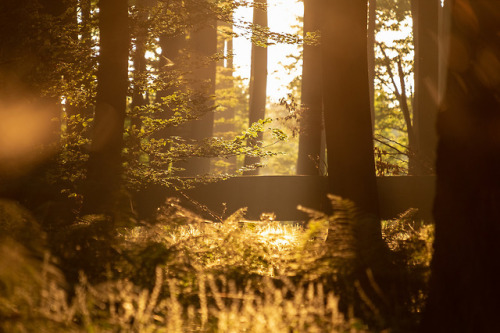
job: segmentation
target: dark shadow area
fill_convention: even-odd
[[[180,192],[175,190],[153,185],[136,193],[137,209],[139,216],[145,218],[151,217],[159,206],[163,204],[168,197],[179,197],[182,204],[208,218],[212,218],[207,212],[200,209],[200,204],[218,216],[226,216],[243,207],[247,207],[247,218],[258,220],[261,214],[273,212],[276,216],[276,220],[285,221],[304,221],[308,219],[308,214],[297,209],[298,205],[327,213],[331,213],[331,205],[326,196],[327,192],[327,177],[317,176],[242,176],[207,184],[200,184],[193,188]],[[435,176],[396,176],[394,177],[377,177],[377,183],[382,219],[392,219],[410,208],[418,209],[416,218],[431,220],[432,216],[432,203],[434,198]]]

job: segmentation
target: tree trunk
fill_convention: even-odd
[[[227,32],[221,36],[219,36],[218,47],[218,53],[225,56],[220,59],[217,65],[219,68],[218,70],[221,75],[218,79],[218,84],[217,89],[232,91],[234,85],[234,81],[233,77],[234,69],[232,53],[233,55],[233,47],[232,24],[225,22],[219,22],[219,25]],[[227,132],[234,132],[234,107],[228,107],[223,111],[218,113],[217,118],[221,118],[224,122],[218,122],[214,130],[222,135]]]
[[[121,181],[122,171],[122,163],[121,152],[123,145],[123,134],[126,105],[126,99],[128,83],[128,56],[129,44],[128,21],[128,6],[126,1],[118,0],[99,0],[99,19],[100,41],[99,66],[97,76],[98,81],[91,149],[88,163],[87,188],[83,210],[87,213],[111,213],[117,197]]]
[[[435,226],[435,239],[428,301],[422,324],[422,332],[500,332],[500,325],[498,319],[500,288],[498,280],[500,269],[500,243],[497,238],[500,233],[500,101],[498,97],[500,93],[500,2],[485,0],[466,1],[456,0],[446,0],[445,9],[451,16],[446,92],[438,115],[437,188],[434,210]]]
[[[221,35],[218,44],[218,53],[225,56],[218,62],[218,74],[222,74],[217,79],[218,84],[217,89],[224,91],[221,96],[226,96],[226,94],[234,94],[234,79],[233,75],[234,71],[233,56],[233,29],[232,22],[219,22],[221,26],[226,30],[226,34]],[[217,112],[216,119],[214,126],[214,135],[218,137],[222,137],[226,139],[233,139],[236,134],[235,131],[235,109],[232,105],[226,104],[224,110]],[[236,171],[237,160],[236,156],[232,156],[224,158],[225,166],[219,169],[224,173],[229,174],[234,174]],[[231,21],[233,19],[231,14]]]
[[[179,33],[178,35],[172,36],[165,34],[160,35],[159,40],[159,44],[162,50],[160,59],[158,72],[166,77],[179,78],[177,71],[181,70],[180,63],[179,65],[182,50],[186,47],[186,37],[184,33]],[[181,83],[177,81],[178,82],[168,82],[165,88],[158,91],[155,98],[157,103],[162,103],[162,98],[184,89]],[[173,135],[181,135],[182,130],[179,129],[181,128],[186,132],[186,124],[175,127],[168,127],[159,131],[153,135],[156,138],[167,138]],[[167,106],[162,108],[163,113],[158,116],[164,119],[169,119],[174,115],[174,111]]]
[[[320,171],[321,144],[323,108],[322,93],[322,80],[321,51],[320,46],[314,45],[304,45],[303,56],[302,85],[301,101],[303,110],[302,117],[300,121],[300,130],[297,167],[297,174],[302,175],[318,175]],[[320,0],[304,0],[304,36],[309,32],[314,32],[320,30],[320,15],[321,13]]]
[[[203,139],[213,137],[214,112],[210,109],[214,107],[215,86],[216,78],[216,61],[209,58],[216,54],[217,50],[217,23],[215,19],[208,16],[213,14],[206,12],[207,21],[201,29],[194,31],[191,35],[191,43],[193,54],[196,61],[202,63],[194,65],[197,67],[193,70],[193,77],[195,81],[193,88],[197,92],[202,94],[202,98],[206,98],[204,105],[207,111],[198,119],[192,121],[190,138],[201,144]],[[210,159],[206,157],[193,157],[188,160],[183,174],[187,176],[193,176],[206,174],[210,172]]]
[[[329,188],[331,193],[352,200],[363,211],[377,217],[379,216],[373,149],[372,125],[371,120],[367,57],[367,1],[337,0],[325,1],[324,6],[325,24],[322,31],[323,74],[324,86],[324,109],[327,152]],[[380,235],[380,223],[372,225],[374,232]]]
[[[74,8],[74,13],[72,16],[75,25],[77,25],[78,29],[74,31],[72,37],[80,43],[86,51],[84,59],[78,59],[78,61],[81,66],[80,70],[86,73],[93,72],[92,59],[92,52],[91,17],[91,0],[79,0],[79,6]],[[74,116],[79,115],[86,120],[93,117],[93,111],[92,106],[89,105],[90,101],[83,105],[80,100],[77,102],[73,101],[72,103],[66,103],[65,109],[68,116]],[[66,128],[68,132],[73,132],[78,135],[81,135],[85,130],[84,126],[80,123],[78,123],[74,126]],[[91,80],[83,80],[85,81],[80,81],[85,91],[90,91],[92,83]],[[80,12],[80,20],[78,20],[78,12]],[[60,2],[58,2],[57,6],[60,6]],[[73,79],[78,81],[78,78]]]
[[[384,63],[391,83],[394,89],[394,93],[398,102],[405,122],[408,139],[408,174],[413,175],[417,173],[417,158],[416,154],[417,150],[417,143],[414,126],[414,122],[412,120],[412,114],[413,108],[410,110],[406,91],[405,80],[406,75],[402,67],[402,60],[398,57],[396,60],[397,72],[397,76],[399,79],[399,85],[396,81],[396,77],[392,69],[392,61],[388,56],[382,43],[377,43],[384,58]]]
[[[251,59],[251,71],[249,91],[250,98],[249,103],[249,125],[265,118],[267,80],[267,48],[265,47],[252,44]],[[267,0],[254,0],[253,21],[254,24],[264,28],[268,25],[267,11],[262,8],[267,6]],[[244,166],[249,166],[260,163],[260,157],[245,156]],[[262,146],[263,135],[260,132],[255,140],[251,140],[247,144],[250,146]],[[259,171],[257,168],[253,170],[247,171],[243,174],[250,175],[257,175]]]
[[[333,256],[344,258],[348,270],[338,275],[340,283],[346,283],[340,290],[341,304],[352,306],[356,316],[362,316],[365,321],[380,328],[385,327],[396,316],[399,300],[403,298],[400,281],[388,254],[387,246],[382,239],[375,168],[370,101],[367,53],[367,0],[323,0],[322,52],[323,58],[323,92],[328,170],[328,191],[335,196],[332,201],[334,214],[330,221],[327,239],[328,250],[333,252]],[[351,254],[342,253],[342,244],[350,246]],[[378,293],[373,281],[385,292]],[[367,298],[372,303],[371,310],[367,308]]]
[[[421,174],[428,174],[433,173],[435,161],[435,152],[437,143],[436,126],[438,91],[438,20],[440,5],[440,0],[436,0],[420,1],[412,0],[413,33],[414,37],[414,48],[415,52],[414,63],[415,93],[412,106],[413,112],[414,126],[416,137],[416,158],[417,160],[416,173]]]
[[[376,29],[376,16],[377,0],[369,0],[369,6],[368,29],[368,41],[367,50],[368,64],[369,78],[370,100],[370,107],[372,122],[372,128],[376,127],[375,126],[375,102],[374,104],[375,96],[375,65]]]
[[[148,34],[148,16],[146,4],[144,0],[137,0],[136,4],[136,8],[138,12],[137,16],[138,26],[136,26],[133,32],[135,36],[135,50],[133,54],[133,64],[134,68],[133,75],[133,86],[132,101],[130,106],[131,112],[131,125],[134,129],[131,139],[131,150],[140,155],[140,141],[137,135],[140,131],[142,124],[141,118],[135,109],[145,106],[146,102],[144,95],[146,88],[142,82],[147,69],[146,66],[146,46]],[[136,163],[139,159],[139,155],[133,157],[137,159],[131,163]]]

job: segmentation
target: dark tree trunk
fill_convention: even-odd
[[[416,173],[421,174],[429,174],[434,172],[435,154],[437,142],[436,128],[436,122],[438,101],[438,19],[440,7],[440,0],[436,0],[420,1],[412,0],[413,33],[414,39],[415,58],[414,62],[415,92],[414,98],[412,106],[413,111],[414,127],[416,139]]]
[[[92,0],[80,0],[81,20],[81,26],[82,40],[90,46],[91,42],[91,15],[92,3],[91,5]]]
[[[363,211],[377,217],[379,214],[374,161],[367,60],[367,1],[337,0],[325,1],[323,13],[325,17],[325,22],[322,33],[323,74],[324,86],[323,95],[328,167],[329,192],[351,200]],[[380,223],[372,225],[375,233],[380,234]]]
[[[207,20],[201,29],[194,31],[191,35],[191,47],[195,60],[202,63],[197,65],[193,72],[193,77],[195,82],[193,86],[194,90],[206,99],[204,105],[206,112],[198,119],[192,121],[190,138],[197,141],[201,144],[203,139],[209,138],[213,136],[214,112],[210,109],[214,107],[214,102],[216,75],[216,61],[209,58],[216,54],[217,50],[217,23],[215,19],[211,17],[212,13],[207,12],[205,17]],[[193,176],[206,174],[210,172],[210,159],[206,157],[193,157],[188,160],[183,174],[187,176]]]
[[[137,17],[138,24],[135,28],[134,34],[135,40],[135,50],[133,56],[133,64],[134,68],[133,77],[133,85],[132,102],[130,106],[131,110],[131,125],[134,129],[134,134],[139,134],[142,123],[140,116],[137,111],[138,108],[143,107],[146,103],[146,99],[144,95],[146,88],[142,82],[146,73],[146,46],[148,34],[148,17],[147,8],[144,0],[137,0],[136,4],[136,8],[138,12]],[[130,142],[132,151],[139,152],[140,148],[140,141],[136,135],[132,135],[132,142]],[[137,159],[140,156],[136,156]],[[133,161],[134,163],[138,161]]]
[[[141,38],[137,38],[136,47],[133,63],[134,63],[134,85],[132,97],[131,109],[134,110],[132,113],[131,125],[135,127],[136,130],[140,130],[141,126],[141,120],[138,114],[135,112],[136,108],[139,108],[145,105],[146,100],[144,95],[145,91],[144,87],[142,87],[140,81],[145,73],[146,69],[145,46],[144,40]]]
[[[251,60],[251,70],[249,92],[249,124],[256,122],[265,117],[267,80],[267,48],[253,44],[252,43]],[[267,11],[262,8],[267,6],[267,0],[254,0],[253,21],[253,23],[265,28],[268,24]],[[260,163],[260,157],[245,156],[244,166],[248,166]],[[248,146],[261,146],[263,136],[260,132],[256,139],[248,142]],[[258,169],[257,169],[244,172],[247,175],[258,175]]]
[[[375,125],[375,105],[374,101],[375,93],[375,52],[376,42],[375,38],[376,30],[376,14],[377,0],[369,0],[368,32],[368,41],[367,50],[368,64],[369,78],[370,100],[370,107],[372,122],[372,129]]]
[[[434,209],[435,227],[434,257],[431,266],[432,271],[427,307],[423,319],[422,332],[500,332],[500,322],[498,318],[500,294],[499,274],[500,270],[500,243],[498,239],[500,232],[500,79],[500,2],[484,0],[469,1],[447,0],[445,6],[451,18],[446,90],[438,117],[437,190]]]
[[[126,105],[126,99],[128,83],[128,56],[129,44],[128,21],[128,6],[126,1],[118,0],[99,0],[99,21],[100,41],[99,66],[97,76],[98,83],[91,149],[88,166],[87,183],[87,189],[85,197],[84,209],[85,213],[108,213],[112,212],[118,193],[121,181],[122,171],[122,163],[121,152],[123,145],[123,134]]]
[[[163,98],[175,94],[176,92],[185,91],[186,89],[181,72],[183,69],[182,61],[181,59],[187,46],[186,35],[186,31],[183,29],[177,31],[173,34],[165,33],[161,34],[159,38],[159,44],[161,48],[161,55],[158,64],[158,72],[160,76],[164,78],[164,86],[157,91],[155,98],[157,103],[163,103]],[[189,123],[185,123],[177,126],[168,126],[154,133],[153,137],[157,139],[168,139],[172,136],[182,136],[187,137],[189,130]],[[164,119],[170,119],[174,116],[175,110],[169,105],[163,105],[161,113],[157,117]]]
[[[79,6],[74,8],[74,13],[72,17],[74,21],[73,24],[79,28],[75,30],[72,37],[80,43],[85,50],[84,59],[78,59],[81,68],[80,70],[86,73],[93,72],[92,49],[92,38],[91,31],[92,27],[91,4],[91,0],[79,0]],[[89,105],[90,101],[83,105],[80,101],[77,102],[67,103],[65,109],[68,116],[74,116],[79,115],[86,120],[93,117],[93,108]],[[68,132],[73,132],[79,135],[86,129],[78,122],[75,126],[66,128]],[[89,92],[92,84],[91,80],[85,80],[81,83],[85,86],[82,88]],[[76,17],[80,11],[80,20]]]
[[[313,45],[304,45],[303,56],[302,85],[301,99],[303,111],[302,117],[300,121],[300,130],[297,167],[297,174],[302,175],[318,175],[320,172],[321,143],[323,110],[322,91],[322,81],[321,50],[319,46]],[[308,32],[314,32],[320,30],[320,17],[321,11],[320,0],[304,0],[304,35]]]
[[[182,50],[186,47],[186,34],[178,32],[180,34],[173,36],[166,34],[159,35],[159,44],[162,50],[159,65],[159,73],[165,77],[165,80],[169,80],[164,88],[158,91],[155,98],[157,103],[162,103],[162,98],[184,89],[183,85],[179,81],[174,79],[180,78],[178,71],[181,71],[180,59]],[[168,127],[157,132],[154,136],[157,138],[166,138],[175,135],[181,135],[180,127],[186,130],[186,126],[173,127]],[[174,115],[174,111],[167,106],[162,108],[163,112],[159,117],[166,119],[170,118]]]
[[[341,304],[352,304],[355,315],[362,316],[364,320],[379,327],[387,326],[396,316],[399,301],[404,299],[398,275],[389,257],[387,247],[382,238],[375,168],[370,101],[367,53],[367,0],[323,0],[322,52],[323,58],[323,94],[328,170],[328,192],[351,201],[333,199],[334,214],[330,222],[327,239],[328,250],[333,252],[333,256],[344,257],[351,270],[339,275],[339,280],[344,282],[346,287],[340,289]],[[342,241],[353,249],[351,256],[342,253]],[[376,308],[376,316],[368,309],[366,299],[373,303],[372,308]],[[373,280],[384,291],[385,297],[374,287]]]

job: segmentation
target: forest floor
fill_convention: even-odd
[[[98,226],[106,220],[98,215],[84,217],[72,228],[48,241],[61,243],[66,255],[57,257],[46,251],[44,258],[37,257],[29,247],[10,238],[5,238],[0,247],[0,280],[2,288],[0,295],[0,328],[5,332],[275,332],[373,332],[383,328],[396,332],[396,325],[385,322],[375,324],[357,311],[356,306],[343,301],[341,295],[346,295],[341,276],[349,260],[339,261],[325,242],[332,217],[316,217],[304,225],[266,220],[246,221],[242,209],[220,223],[206,221],[171,202],[163,207],[154,222],[118,227],[112,241],[103,238]],[[432,227],[403,218],[383,223],[384,240],[394,256],[408,271],[421,273],[421,278],[416,284],[411,312],[417,316],[425,299],[424,286],[431,254]],[[415,322],[414,317],[400,319]],[[372,313],[368,318],[375,318],[377,310]]]

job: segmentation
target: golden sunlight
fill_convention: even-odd
[[[264,228],[260,229],[257,234],[260,239],[267,244],[279,250],[282,250],[293,246],[297,244],[298,240],[299,230],[297,227],[288,227],[281,224],[277,222],[271,224],[267,224]]]
[[[8,173],[15,174],[22,172],[25,168],[29,168],[46,157],[53,151],[55,147],[53,147],[55,130],[59,126],[53,118],[54,116],[53,110],[41,104],[27,103],[18,103],[18,104],[6,106],[0,106],[0,158],[3,162],[1,168]]]
[[[280,98],[286,97],[289,92],[286,87],[295,77],[301,75],[302,65],[301,61],[289,72],[283,67],[292,63],[288,55],[298,56],[301,51],[301,46],[294,44],[276,44],[268,46],[268,67],[267,94],[273,103],[277,103]],[[292,34],[302,29],[302,23],[299,19],[303,14],[303,2],[295,0],[268,0],[268,22],[270,31],[280,33],[288,33]],[[251,43],[244,35],[234,39],[235,61],[236,68],[235,75],[240,76],[248,82],[250,75],[250,55]],[[235,10],[235,19],[243,20],[250,23],[252,19],[252,8],[248,7],[240,7]],[[243,34],[243,29],[235,27],[234,29],[237,34]]]

